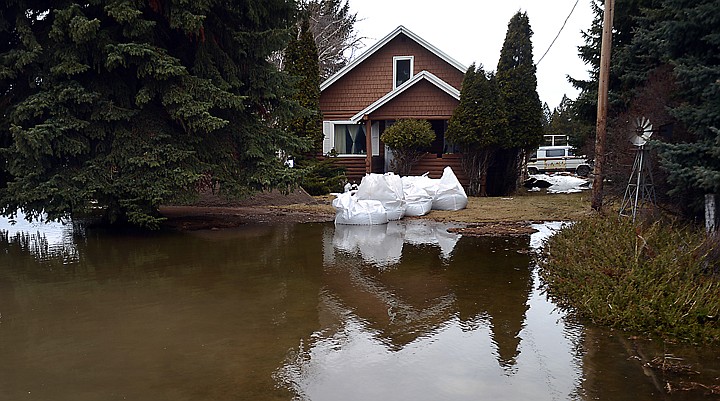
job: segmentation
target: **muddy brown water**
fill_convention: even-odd
[[[573,321],[544,295],[531,253],[557,224],[538,225],[540,232],[528,238],[473,238],[447,233],[449,225],[417,220],[370,227],[305,224],[248,225],[239,229],[185,233],[123,234],[86,230],[72,225],[25,223],[11,225],[0,219],[0,401],[31,400],[477,400],[692,400],[705,397],[706,390],[667,392],[667,388],[690,383],[719,384],[720,354],[716,348],[685,346],[631,339],[630,335],[586,326]],[[665,356],[667,361],[690,366],[701,374],[678,375],[645,366],[653,358]]]

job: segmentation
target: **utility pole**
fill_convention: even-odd
[[[606,135],[607,122],[608,94],[611,46],[612,48],[612,31],[614,11],[614,4],[615,0],[605,0],[603,22],[600,62],[598,96],[595,153],[595,160],[591,207],[597,211],[601,211],[603,202],[603,189]]]

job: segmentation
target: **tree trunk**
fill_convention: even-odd
[[[502,196],[512,194],[517,190],[520,180],[523,152],[523,148],[499,149],[492,161],[493,163],[491,168],[493,181],[488,183],[488,195],[493,196]]]
[[[717,232],[718,226],[717,199],[716,194],[705,194],[705,218],[706,230],[708,234],[712,234]]]
[[[469,180],[469,184],[468,191],[470,196],[487,196],[487,175],[492,153],[491,149],[486,148],[476,150],[466,150],[463,152],[462,165],[463,169]]]

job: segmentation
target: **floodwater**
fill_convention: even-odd
[[[447,233],[448,224],[415,220],[380,226],[335,226],[328,224],[252,225],[232,230],[145,234],[111,233],[68,225],[19,222],[14,226],[0,219],[0,401],[31,400],[152,400],[687,400],[703,398],[704,391],[667,393],[665,383],[701,383],[717,385],[720,374],[720,352],[716,349],[634,340],[627,334],[589,327],[573,321],[545,297],[531,253],[558,224],[537,225],[541,231],[530,238],[470,238]],[[675,376],[643,366],[650,360],[665,356],[703,372],[699,375]]]

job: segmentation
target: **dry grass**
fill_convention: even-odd
[[[544,221],[574,221],[590,215],[590,192],[564,194],[522,193],[516,196],[506,197],[470,197],[467,208],[459,211],[441,211],[433,210],[427,217],[435,220],[464,222],[469,223],[491,222]]]
[[[468,223],[499,222],[554,221],[575,221],[590,215],[590,192],[567,194],[547,194],[540,192],[528,192],[524,191],[515,196],[505,197],[470,197],[466,208],[458,211],[445,211],[433,210],[423,218],[441,221],[450,221]],[[335,211],[331,205],[333,197],[332,195],[314,197],[317,203],[307,203],[273,207],[291,212],[334,215]]]

